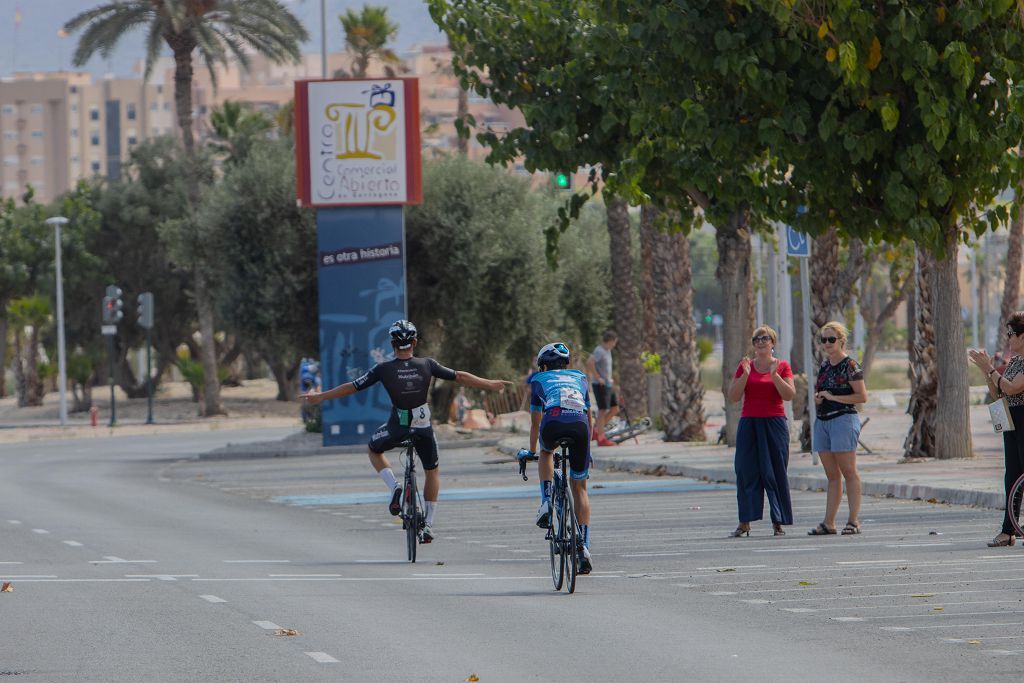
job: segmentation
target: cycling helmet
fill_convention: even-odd
[[[555,367],[565,367],[569,364],[570,352],[566,344],[559,342],[555,342],[546,345],[539,350],[536,360],[538,367],[546,366],[550,368]]]
[[[410,347],[412,343],[417,339],[417,329],[414,324],[407,320],[402,319],[394,322],[389,329],[389,333],[392,343],[396,348],[403,349]]]

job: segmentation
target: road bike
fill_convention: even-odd
[[[1022,516],[1022,498],[1024,498],[1024,475],[1020,476],[1011,488],[1006,502],[1009,519],[1017,537],[1024,537],[1024,516]]]
[[[583,538],[576,516],[574,503],[568,483],[568,472],[569,460],[568,449],[573,443],[572,439],[563,438],[556,442],[557,451],[553,452],[554,464],[554,474],[549,505],[548,525],[546,538],[549,542],[549,552],[552,582],[556,591],[561,590],[564,582],[569,593],[574,593],[582,548]],[[525,470],[528,461],[535,461],[540,458],[528,451],[522,450],[518,453],[520,473],[524,481],[528,480]]]
[[[616,443],[620,444],[645,432],[651,428],[653,423],[650,417],[645,417],[635,420],[631,420],[624,403],[620,398],[619,405],[623,417],[616,417],[605,426],[604,433],[606,438]]]
[[[416,455],[413,442],[411,438],[400,443],[398,447],[404,449],[404,457],[405,466],[401,504],[401,516],[403,528],[406,533],[407,554],[409,562],[416,563],[417,545],[422,542],[422,533],[425,523],[424,507],[422,497],[418,490],[416,474]]]

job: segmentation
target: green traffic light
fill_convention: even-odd
[[[570,189],[570,178],[568,174],[564,173],[556,173],[554,176],[554,184],[557,189]]]

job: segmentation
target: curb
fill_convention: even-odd
[[[228,444],[228,445],[199,455],[198,460],[222,460],[264,458],[302,457],[306,456],[364,454],[368,451],[366,443],[332,446],[297,446],[279,441]],[[451,441],[438,442],[439,450],[478,447],[491,447],[499,444],[500,438],[492,437]]]

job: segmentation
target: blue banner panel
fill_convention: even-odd
[[[406,308],[404,213],[402,206],[324,208],[317,210],[317,227],[321,368],[325,390],[354,380],[375,364],[393,358],[388,329],[393,321],[407,317]],[[376,386],[348,397],[323,403],[323,446],[368,442],[374,430],[388,418],[392,403],[381,385]]]

